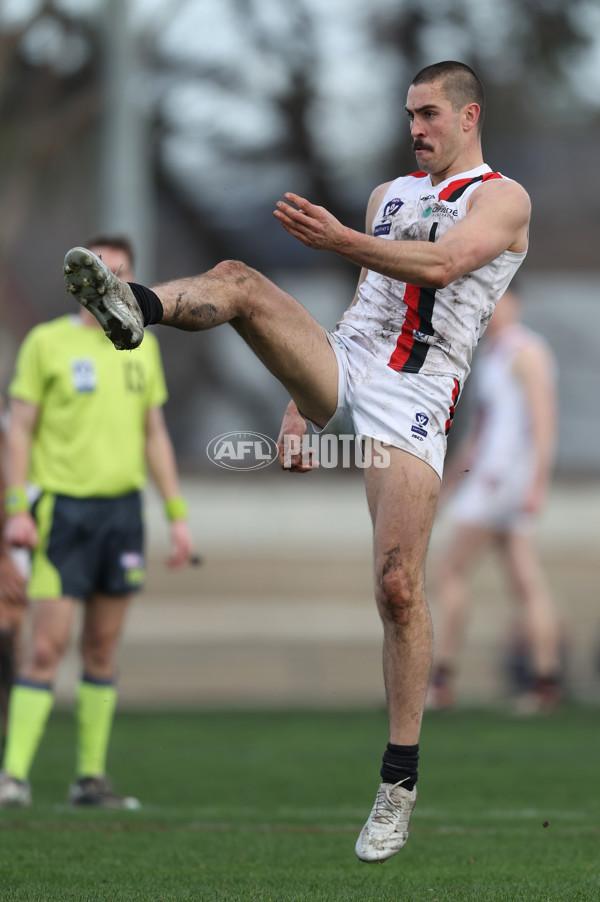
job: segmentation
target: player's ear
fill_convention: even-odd
[[[479,119],[481,110],[479,104],[475,103],[468,103],[463,109],[463,127],[465,131],[469,131],[477,126]]]

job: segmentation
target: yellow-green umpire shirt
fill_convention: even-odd
[[[142,487],[146,481],[145,438],[145,421],[148,408],[164,405],[167,394],[159,347],[155,335],[147,332],[140,347],[132,351],[117,351],[99,327],[83,325],[78,316],[67,315],[37,326],[28,334],[19,351],[14,376],[9,389],[10,397],[36,404],[40,410],[33,441],[29,477],[30,482],[48,492],[79,497],[101,497],[122,495]]]

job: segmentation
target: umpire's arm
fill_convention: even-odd
[[[10,417],[6,440],[6,459],[5,464],[6,472],[7,494],[18,492],[25,499],[31,453],[39,411],[39,405],[19,399],[13,398],[10,403]],[[32,548],[37,545],[38,539],[35,522],[27,507],[23,509],[8,510],[4,531],[5,541],[10,545]]]
[[[165,504],[165,511],[171,523],[171,532],[172,552],[167,562],[170,567],[179,567],[189,563],[192,552],[192,541],[187,522],[187,509],[180,493],[179,481],[173,445],[167,430],[162,407],[152,407],[147,410],[145,425],[145,450],[148,469]]]

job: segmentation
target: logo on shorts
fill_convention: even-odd
[[[144,581],[145,575],[144,556],[139,552],[133,550],[128,552],[123,552],[120,556],[120,562],[121,566],[125,572],[125,582],[131,586],[141,585]]]
[[[254,432],[229,432],[216,437],[207,445],[207,455],[216,466],[231,470],[255,470],[267,467],[277,459],[278,453],[276,442],[266,435]]]
[[[71,361],[71,373],[72,385],[76,392],[82,393],[86,393],[95,391],[97,387],[97,377],[93,358],[76,358]]]
[[[144,566],[144,559],[141,553],[134,551],[121,553],[120,562],[123,569],[128,570],[138,568]]]
[[[414,418],[414,422],[411,427],[412,437],[420,441],[427,437],[428,433],[424,427],[429,423],[429,416],[423,412],[416,412]]]

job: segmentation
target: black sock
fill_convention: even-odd
[[[395,784],[403,780],[402,787],[410,791],[414,788],[417,778],[419,754],[419,745],[401,746],[388,743],[382,759],[383,763],[380,773],[383,782]]]
[[[454,669],[448,665],[440,664],[432,671],[431,682],[432,686],[439,688],[446,687],[452,682],[454,675]]]
[[[8,717],[8,708],[10,692],[15,679],[15,638],[13,629],[0,629],[0,748],[3,752],[6,729],[6,725]]]
[[[163,316],[163,307],[161,302],[157,295],[150,289],[140,284],[139,283],[128,283],[141,310],[144,322],[144,326],[160,323]]]
[[[556,674],[551,675],[534,677],[533,682],[533,691],[542,695],[555,693],[559,691],[561,686],[561,682],[560,677]]]

